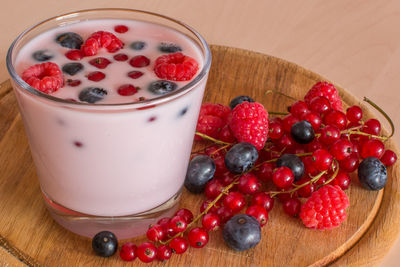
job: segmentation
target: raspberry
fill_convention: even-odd
[[[332,108],[336,110],[342,111],[342,102],[337,90],[334,86],[334,85],[327,82],[318,82],[311,88],[305,96],[304,99],[306,103],[310,106],[310,103],[313,98],[320,96],[326,97],[330,102]]]
[[[92,56],[96,55],[100,47],[101,48],[106,48],[108,52],[112,53],[116,52],[121,49],[124,45],[122,41],[119,39],[113,34],[109,32],[103,31],[100,31],[93,33],[85,42],[81,47],[81,50],[84,56]]]
[[[229,125],[234,135],[239,142],[248,142],[252,144],[259,150],[263,148],[265,143],[267,139],[268,130],[268,112],[264,109],[263,105],[257,102],[251,103],[245,101],[235,107],[232,111],[232,116]]]
[[[205,134],[214,138],[219,138],[219,133],[224,126],[227,125],[228,118],[230,114],[230,108],[220,104],[204,103],[201,108],[198,121],[196,130],[201,133]],[[202,138],[196,135],[195,140],[202,140]]]
[[[325,185],[318,190],[313,193],[306,203],[302,205],[300,213],[300,217],[306,227],[311,228],[315,228],[321,230],[334,228],[340,225],[346,218],[346,209],[349,205],[349,201],[347,196],[343,190],[339,186]]]
[[[192,79],[198,70],[198,64],[196,60],[181,53],[177,51],[177,53],[170,54],[161,56],[156,59],[154,69],[155,74],[161,79],[165,79],[175,81],[186,81]]]
[[[64,82],[63,81],[63,75],[61,70],[57,64],[50,62],[44,62],[46,63],[37,64],[32,66],[25,70],[22,74],[22,79],[31,86],[36,89],[42,92],[49,94],[56,91],[62,87]]]

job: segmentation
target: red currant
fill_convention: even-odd
[[[208,242],[209,238],[207,231],[205,229],[198,227],[194,227],[196,228],[191,229],[188,234],[188,239],[190,246],[194,247],[195,248],[201,248],[205,246]]]
[[[306,157],[302,157],[302,159],[305,169],[305,173],[306,173],[313,176],[317,175],[319,172],[319,171],[314,164],[314,161],[312,156],[304,156]]]
[[[320,141],[326,145],[328,145],[332,144],[340,138],[341,134],[339,129],[335,126],[331,125],[326,125],[321,131],[321,135],[319,139]]]
[[[318,149],[324,148],[323,147],[319,141],[318,139],[314,139],[311,143],[305,145],[308,152],[312,152]],[[295,151],[295,154],[302,153],[304,153],[304,151]]]
[[[345,129],[347,125],[347,119],[346,115],[342,112],[337,110],[331,110],[324,118],[324,123],[327,125],[331,125],[335,126],[341,130]]]
[[[388,166],[392,166],[397,160],[397,155],[391,150],[386,150],[380,159],[383,164],[388,167]]]
[[[160,218],[162,219],[158,220],[157,224],[163,227],[164,231],[167,231],[170,221],[170,218],[168,217],[163,217],[165,218]]]
[[[310,112],[303,115],[302,120],[305,120],[309,122],[312,126],[314,130],[315,131],[316,131],[320,128],[322,121],[321,116],[314,112]]]
[[[359,164],[359,158],[354,152],[351,155],[343,160],[339,161],[339,166],[341,170],[348,172],[350,172],[350,173],[354,171],[358,168]]]
[[[251,205],[259,205],[265,208],[268,212],[272,210],[274,204],[274,200],[268,193],[264,192],[259,192],[255,194],[254,193],[251,203]]]
[[[294,180],[294,175],[291,169],[287,167],[283,166],[276,169],[275,170],[273,174],[273,183],[279,188],[285,189],[289,188],[292,184]]]
[[[83,58],[84,56],[82,52],[80,51],[82,50],[75,49],[71,49],[73,50],[69,50],[65,55],[68,59],[73,60],[79,60]]]
[[[259,191],[261,186],[260,182],[259,181],[255,175],[251,173],[248,173],[243,175],[239,178],[239,182],[238,187],[239,191],[243,193],[244,194],[253,194]]]
[[[89,73],[87,77],[88,79],[89,80],[97,82],[104,79],[107,76],[102,72],[98,71],[94,71],[94,72]]]
[[[183,209],[179,209],[175,214],[175,216],[179,216],[184,219],[187,224],[191,223],[192,222],[194,217],[191,211],[185,208],[181,208]]]
[[[224,206],[230,209],[234,213],[236,213],[243,209],[243,208],[245,205],[246,204],[244,196],[239,192],[231,192],[224,198],[223,202]]]
[[[321,172],[330,169],[333,159],[332,155],[326,150],[324,149],[317,149],[312,155],[312,160],[314,163],[316,169]]]
[[[368,132],[374,135],[379,135],[379,134],[381,130],[381,126],[380,122],[376,119],[370,119],[365,122],[364,126],[370,130]]]
[[[246,210],[246,214],[252,216],[257,219],[260,224],[261,228],[262,227],[267,223],[268,219],[268,214],[267,210],[263,207],[259,205],[250,205]]]
[[[229,172],[225,173],[224,174],[219,179],[223,186],[226,186],[232,183],[235,179],[235,175],[233,173]]]
[[[363,113],[361,108],[358,106],[354,105],[354,106],[349,107],[346,112],[346,116],[349,121],[355,123],[361,120],[362,118]]]
[[[353,152],[353,144],[347,139],[340,139],[333,143],[329,151],[335,159],[340,160],[338,161],[343,160],[350,156]]]
[[[345,172],[339,171],[339,172],[336,177],[335,177],[333,181],[333,185],[338,185],[342,190],[346,190],[350,186],[350,182],[351,182],[349,174]]]
[[[324,97],[320,96],[316,96],[318,97],[314,97],[310,102],[309,106],[310,110],[318,114],[322,114],[323,115],[330,111],[331,109],[331,105],[328,99]]]
[[[296,217],[300,213],[301,203],[299,199],[297,198],[290,198],[283,202],[283,209],[285,213],[292,217]]]
[[[291,131],[292,125],[299,121],[300,120],[291,114],[289,114],[283,118],[283,122],[282,123],[284,131],[288,132],[289,134]]]
[[[174,237],[176,238],[172,239],[169,245],[172,250],[177,254],[182,254],[187,250],[188,246],[189,245],[187,240],[182,237]]]
[[[208,208],[208,207],[212,201],[208,200],[205,200],[200,207],[200,212],[202,212]],[[209,210],[209,212],[216,212],[221,206],[221,205],[218,200],[218,202],[213,205]]]
[[[281,149],[285,148],[288,149],[295,145],[295,141],[293,139],[290,134],[284,133],[281,138],[277,140],[277,144]]]
[[[313,192],[314,192],[315,188],[314,184],[308,182],[311,180],[308,178],[303,178],[296,183],[298,185],[302,185],[306,183],[308,183],[309,184],[305,185],[299,189],[298,188],[298,193],[299,197],[306,198],[310,197]]]
[[[257,172],[256,170],[256,175],[261,181],[266,182],[272,180],[272,176],[275,165],[274,163],[270,163],[266,162],[259,166]]]
[[[221,224],[222,224],[226,223],[229,219],[233,217],[233,212],[230,208],[223,206],[217,210],[216,213],[219,218],[220,218]]]
[[[299,118],[303,117],[301,116],[309,112],[307,104],[303,101],[297,101],[291,105],[290,109],[290,113],[293,115],[298,118]]]
[[[145,56],[141,55],[137,55],[139,56],[134,56],[129,62],[129,63],[132,67],[136,67],[139,68],[148,66],[150,63],[150,59]]]
[[[208,182],[205,188],[205,194],[208,199],[215,199],[222,191],[224,187],[220,181],[216,179],[212,179],[212,180]]]
[[[123,244],[120,251],[120,258],[125,261],[132,261],[137,257],[137,253],[136,252],[137,246],[134,244],[130,242],[126,242],[128,243]]]
[[[166,232],[162,225],[157,224],[152,226],[147,230],[146,234],[147,238],[152,241],[157,242],[164,239],[165,238],[167,233]]]
[[[141,261],[147,263],[152,262],[155,258],[156,260],[157,250],[156,246],[150,242],[144,242],[138,246],[136,250],[137,256]]]
[[[129,77],[133,79],[137,79],[141,77],[144,73],[143,72],[134,70],[135,71],[131,71],[127,74],[128,76]]]
[[[138,91],[136,87],[134,85],[130,84],[124,84],[119,87],[117,91],[119,95],[124,96],[130,96],[136,94]]]
[[[128,60],[128,56],[125,54],[119,53],[121,54],[117,54],[112,57],[117,61],[124,61]]]
[[[172,255],[172,249],[167,245],[162,245],[157,248],[157,259],[161,261],[168,260]]]
[[[277,139],[281,138],[284,133],[283,127],[281,122],[272,121],[269,125],[269,133],[268,137],[272,139]]]
[[[373,157],[375,157],[379,159],[383,156],[385,148],[383,143],[379,140],[369,140],[364,143],[363,144],[361,148],[361,152],[360,154],[362,158]]]
[[[211,212],[206,214],[205,214],[202,219],[202,224],[203,228],[209,231],[217,229],[219,227],[221,223],[221,221],[219,217],[216,213]]]
[[[185,220],[180,216],[174,216],[171,220],[168,227],[170,230],[171,228],[174,233],[179,233],[185,231],[187,227],[187,224]]]
[[[233,134],[228,125],[225,125],[220,131],[218,135],[218,139],[224,142],[233,143],[235,143],[236,139]]]

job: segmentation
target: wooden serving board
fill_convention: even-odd
[[[397,189],[399,185],[399,163],[388,169],[389,180],[384,191],[373,192],[362,189],[354,175],[351,187],[347,191],[351,204],[346,222],[336,229],[329,231],[321,231],[306,229],[299,219],[294,219],[284,214],[280,203],[276,201],[268,223],[262,230],[263,234],[262,241],[254,248],[241,253],[231,250],[224,244],[220,231],[210,233],[210,243],[203,249],[190,249],[183,255],[174,255],[168,262],[147,264],[135,261],[134,266],[310,266],[320,266],[330,264],[341,266],[376,265],[388,250],[398,235],[400,218],[400,207]],[[0,90],[0,215],[0,261],[14,266],[19,260],[24,264],[32,266],[115,266],[123,264],[117,255],[106,259],[95,256],[91,248],[91,240],[68,232],[52,220],[44,205],[30,152],[17,106],[9,81],[2,83]],[[326,79],[301,67],[277,58],[239,49],[217,46],[212,46],[213,61],[204,101],[227,104],[233,97],[244,94],[252,96],[269,110],[278,111],[285,111],[290,102],[282,96],[264,93],[269,89],[274,89],[300,99],[314,83]],[[203,200],[203,196],[194,196],[185,191],[180,206],[187,207],[196,212]],[[366,118],[372,117],[367,107],[345,90],[337,86],[346,105],[357,104],[363,106]],[[399,155],[392,140],[386,144]],[[130,240],[139,244],[144,238]]]

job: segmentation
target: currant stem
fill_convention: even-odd
[[[278,112],[272,111],[268,111],[268,114],[271,115],[287,115],[290,113],[284,112]]]
[[[339,165],[337,161],[335,159],[333,163],[332,161],[332,168],[336,169],[335,170],[334,174],[332,176],[329,180],[325,181],[323,185],[326,185],[332,182],[336,177],[339,172]]]
[[[206,140],[212,141],[218,144],[227,145],[234,145],[231,143],[225,142],[214,138],[204,134],[197,131],[196,132],[195,134],[201,137]]]
[[[394,135],[395,128],[393,122],[389,116],[388,116],[386,112],[385,112],[376,104],[373,101],[366,97],[364,97],[363,101],[367,102],[369,104],[382,114],[386,119],[389,123],[391,128],[391,133],[385,140],[389,139],[390,138]]]
[[[295,101],[297,101],[299,100],[291,96],[285,94],[276,90],[267,90],[264,95],[266,95],[272,93],[280,95]]]
[[[390,137],[383,136],[379,136],[371,134],[366,133],[359,131],[350,131],[346,130],[340,133],[346,133],[350,135],[354,134],[356,135],[360,135],[367,136],[385,141],[389,139]]]

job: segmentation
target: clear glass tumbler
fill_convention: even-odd
[[[48,19],[26,30],[12,43],[7,55],[7,64],[27,135],[45,203],[52,217],[60,224],[75,233],[91,237],[98,232],[104,230],[112,231],[120,238],[127,238],[143,234],[149,225],[162,217],[172,215],[178,203],[188,164],[198,115],[211,63],[211,56],[209,48],[202,36],[186,24],[165,16],[145,11],[126,9],[94,9],[69,13]],[[30,40],[41,33],[53,28],[92,19],[113,19],[111,18],[136,20],[160,24],[173,29],[189,37],[200,50],[204,61],[202,68],[191,82],[170,94],[139,102],[123,104],[89,104],[66,101],[43,93],[29,86],[15,71],[15,60],[22,47]],[[149,116],[156,116],[157,120],[151,123],[146,123]]]

